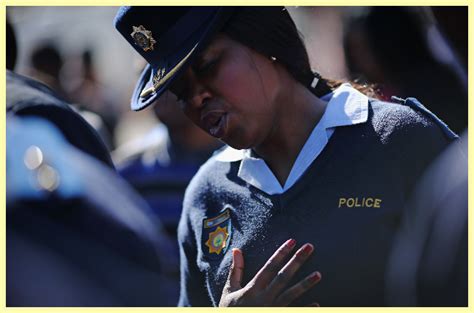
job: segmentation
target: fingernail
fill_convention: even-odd
[[[315,272],[311,274],[308,278],[311,282],[315,282],[320,280],[321,278],[321,274],[319,272]]]
[[[287,241],[287,245],[289,248],[293,248],[296,244],[296,240],[294,239],[290,239]]]
[[[303,249],[303,252],[307,254],[310,254],[313,250],[313,246],[310,244],[306,244]]]

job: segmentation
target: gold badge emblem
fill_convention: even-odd
[[[205,245],[209,247],[209,254],[213,253],[220,254],[223,248],[225,248],[227,243],[227,239],[229,235],[227,230],[227,226],[226,226],[222,228],[218,226],[217,229],[209,234],[209,237],[205,244]]]
[[[141,25],[137,27],[135,26],[131,26],[133,27],[133,31],[131,35],[137,45],[141,47],[144,51],[148,51],[153,50],[154,45],[156,42],[154,38],[152,36],[152,32],[148,30],[145,29],[143,25]]]
[[[156,74],[154,75],[152,80],[153,82],[153,86],[157,89],[160,84],[161,80],[164,78],[165,74],[165,69],[163,68],[159,69],[158,69]]]

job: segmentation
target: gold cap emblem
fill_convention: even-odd
[[[165,69],[163,68],[159,69],[158,69],[156,74],[154,75],[152,80],[153,82],[153,86],[154,86],[156,90],[160,84],[161,80],[165,77]]]
[[[156,41],[152,36],[152,32],[148,30],[145,29],[143,25],[141,25],[137,27],[135,26],[131,26],[133,27],[133,31],[131,35],[137,45],[141,47],[144,51],[148,51],[153,50],[154,45]]]

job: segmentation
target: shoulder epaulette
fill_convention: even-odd
[[[459,136],[450,129],[448,125],[441,120],[433,113],[424,106],[415,98],[411,97],[404,99],[395,96],[391,96],[391,100],[403,105],[407,105],[414,110],[423,114],[430,118],[433,122],[437,124],[443,132],[447,138],[451,140],[459,138]]]

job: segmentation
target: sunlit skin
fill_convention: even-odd
[[[304,86],[297,82],[282,65],[223,35],[218,35],[200,55],[197,59],[173,85],[171,89],[181,99],[185,114],[196,124],[207,132],[216,124],[222,123],[217,137],[229,145],[237,149],[252,148],[269,166],[282,185],[285,181],[298,154],[312,130],[320,119],[327,104],[315,96]]]

